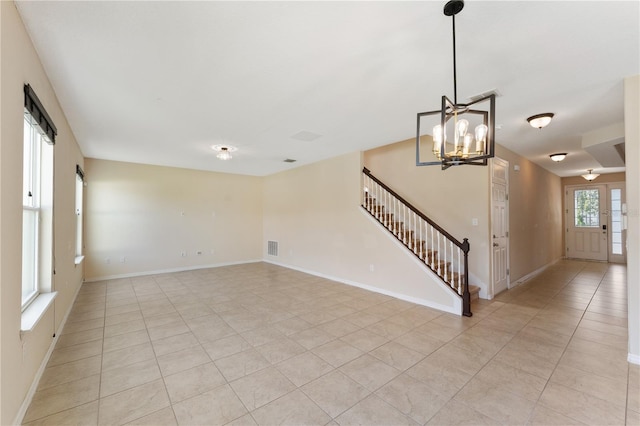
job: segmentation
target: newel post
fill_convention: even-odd
[[[464,264],[463,287],[463,292],[462,296],[463,306],[463,315],[468,317],[472,316],[471,308],[471,304],[469,288],[468,256],[470,245],[468,239],[464,238],[462,245],[462,249],[464,253]]]

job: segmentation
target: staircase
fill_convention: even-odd
[[[470,246],[466,238],[460,242],[414,207],[373,175],[368,169],[363,169],[362,207],[393,235],[457,294],[462,298],[463,315],[468,316],[472,315],[470,306],[473,292],[476,299],[480,288],[468,285],[468,254]]]

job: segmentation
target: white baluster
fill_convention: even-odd
[[[420,239],[423,240],[422,235],[422,226],[423,220],[424,219],[420,218],[419,225],[420,235]],[[420,259],[423,259],[423,245],[421,242],[419,249],[419,255]]]
[[[376,215],[376,218],[379,219],[379,212],[381,204],[382,199],[381,198],[381,192],[379,184],[376,183],[376,207],[375,211]]]
[[[367,188],[371,191],[371,187],[370,182],[368,179],[368,176],[365,175],[365,184]],[[368,198],[365,199],[367,200],[365,206],[369,212],[370,210],[370,198]],[[368,191],[367,195],[370,197],[370,193]]]
[[[440,245],[440,233],[438,230],[437,239],[437,244],[438,248],[437,257],[437,269],[438,275],[442,276],[441,271],[441,267],[440,258],[441,254]]]
[[[407,208],[405,204],[402,205],[403,211],[403,221],[404,225],[403,236],[403,241],[405,245],[407,242],[407,233],[408,225],[406,219],[406,210]]]
[[[434,263],[433,262],[434,256],[433,251],[435,247],[433,239],[434,237],[434,230],[433,226],[429,225],[429,227],[431,231],[431,241],[430,245],[431,253],[430,252],[431,257],[430,261],[432,269],[434,267]]]
[[[393,211],[392,209],[393,197],[389,192],[389,198],[388,205],[390,206],[389,208],[389,212],[388,212],[386,217],[387,223],[387,229],[392,230],[392,215]]]
[[[394,235],[398,236],[397,219],[398,217],[397,212],[398,206],[398,202],[397,198],[394,198],[394,212],[393,229]]]
[[[458,286],[458,290],[459,294],[462,294],[461,270],[461,264],[460,266],[461,256],[461,250],[458,246],[457,251],[458,259],[457,264],[458,278],[457,276]]]

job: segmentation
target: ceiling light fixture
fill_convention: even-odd
[[[481,97],[467,104],[458,103],[457,88],[455,26],[455,16],[464,8],[464,1],[458,0],[451,0],[446,3],[443,11],[445,16],[451,16],[453,33],[453,69],[454,97],[453,102],[444,95],[441,99],[441,110],[417,113],[416,160],[416,166],[441,165],[443,170],[453,166],[468,164],[473,165],[488,165],[487,159],[495,156],[495,93]],[[432,152],[435,159],[431,161],[421,161],[420,151],[421,139],[433,144]],[[432,131],[432,135],[422,133],[422,131]]]
[[[599,174],[592,173],[593,169],[588,169],[588,174],[581,175],[583,178],[590,182],[596,179],[596,178],[601,175]]]
[[[551,154],[549,157],[555,162],[560,162],[564,160],[567,155],[567,153],[554,153],[556,154]]]
[[[227,145],[215,145],[211,148],[219,153],[215,156],[219,159],[222,160],[229,160],[233,158],[231,154],[231,152],[233,152],[237,151],[237,148]]]
[[[526,119],[532,127],[540,129],[547,126],[551,121],[554,116],[554,113],[543,113],[541,114],[534,115]]]

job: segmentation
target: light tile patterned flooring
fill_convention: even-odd
[[[640,367],[627,363],[626,270],[624,266],[563,260],[530,281],[491,300],[475,302],[473,318],[459,317],[269,264],[261,263],[84,284],[55,348],[24,421],[30,424],[242,425],[407,424],[589,424],[640,425]]]

